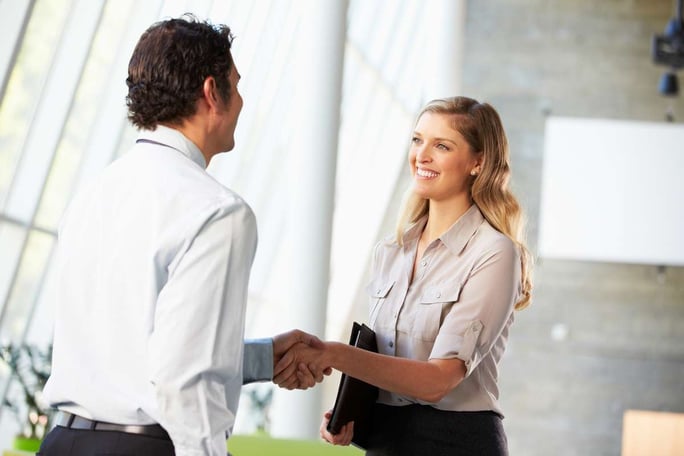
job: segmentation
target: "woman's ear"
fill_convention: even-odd
[[[479,152],[476,157],[475,164],[471,172],[472,175],[476,175],[481,173],[483,167],[484,161],[484,154],[481,152]]]

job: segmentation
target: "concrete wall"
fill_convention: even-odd
[[[519,313],[502,367],[502,402],[507,415],[505,422],[512,455],[620,455],[623,411],[629,408],[684,412],[684,268],[666,268],[663,272],[652,266],[540,260],[536,270],[536,290],[532,307]],[[664,120],[668,103],[672,103],[677,121],[684,121],[683,96],[668,101],[657,93],[657,82],[664,69],[651,63],[650,46],[652,34],[661,32],[674,11],[674,0],[477,0],[469,1],[464,66],[464,94],[492,103],[500,112],[511,143],[514,189],[528,211],[530,245],[536,247],[545,115],[552,115],[657,121]],[[644,166],[668,166],[662,163],[650,163],[644,150]]]

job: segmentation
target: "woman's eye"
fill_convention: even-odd
[[[444,150],[449,150],[449,149],[446,145],[442,143],[439,143],[435,146],[439,149]]]
[[[421,143],[421,139],[417,137],[412,137],[411,142],[414,144],[419,144]]]

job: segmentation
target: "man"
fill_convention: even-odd
[[[60,226],[57,256],[58,290],[52,374],[45,388],[45,398],[59,410],[55,427],[44,440],[40,455],[226,455],[226,438],[234,422],[241,385],[245,381],[272,379],[274,365],[296,344],[320,344],[316,337],[294,330],[271,339],[243,342],[247,284],[257,241],[256,220],[249,206],[236,194],[215,181],[205,170],[212,156],[234,148],[234,131],[243,102],[237,87],[239,76],[230,52],[232,36],[227,26],[216,26],[189,17],[158,22],[141,36],[129,64],[127,105],[131,122],[143,131],[130,152],[106,168],[103,174],[74,197]],[[306,388],[323,379],[321,374],[300,375],[280,383],[287,388]]]

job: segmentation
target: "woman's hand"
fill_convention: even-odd
[[[343,426],[338,434],[331,434],[327,429],[328,424],[332,415],[332,410],[328,410],[324,415],[320,429],[320,436],[326,441],[334,445],[350,445],[353,435],[353,427],[354,423],[353,421],[348,423]]]

